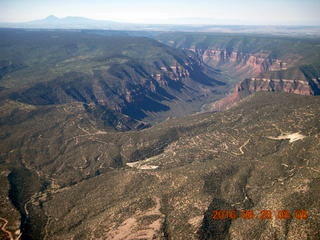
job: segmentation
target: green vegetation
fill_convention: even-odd
[[[81,102],[88,105],[87,110],[106,119],[104,112],[113,115],[115,120],[104,119],[106,124],[120,130],[128,130],[136,127],[136,120],[142,120],[148,117],[151,122],[171,116],[176,116],[176,112],[168,111],[172,108],[180,108],[181,115],[197,112],[203,104],[208,103],[219,97],[218,90],[223,93],[224,83],[216,80],[214,72],[206,72],[205,68],[188,56],[184,51],[169,47],[150,38],[113,35],[104,36],[80,31],[0,30],[2,37],[0,41],[0,87],[3,89],[0,94],[0,99],[9,99],[35,105],[46,105],[63,104],[73,102]]]
[[[76,236],[80,239],[116,235],[116,230],[125,227],[132,237],[159,221],[160,227],[150,231],[157,236],[164,234],[173,239],[190,238],[210,239],[209,235],[219,239],[238,236],[254,239],[258,236],[272,236],[276,231],[279,236],[289,236],[299,239],[300,234],[311,239],[316,239],[319,209],[318,191],[315,184],[319,176],[319,112],[319,98],[285,94],[259,93],[243,101],[239,106],[225,112],[200,114],[181,119],[173,119],[140,131],[119,132],[101,127],[98,121],[92,120],[81,104],[71,104],[32,108],[9,101],[1,107],[6,114],[2,118],[3,143],[1,147],[3,163],[13,170],[19,168],[19,163],[24,164],[27,170],[37,174],[47,182],[39,192],[33,196],[28,208],[31,222],[38,218],[48,219],[45,227],[38,230],[49,239],[60,239],[65,236]],[[246,221],[239,219],[217,224],[207,217],[203,218],[205,212],[210,217],[210,210],[219,208],[246,209],[253,209],[257,211],[264,209],[276,210],[287,209],[291,211],[305,209],[311,214],[308,220],[280,221],[278,226],[273,226],[271,221],[253,220],[249,226]],[[305,137],[294,142],[271,139],[283,134],[295,133],[300,132]],[[141,161],[140,169],[126,166],[126,162]],[[159,166],[154,170],[143,169],[143,166]],[[4,121],[10,116],[15,116],[16,122]],[[156,208],[156,199],[160,199],[160,213]],[[146,224],[135,228],[134,222]]]
[[[296,55],[303,56],[305,64],[310,63],[319,62],[320,54],[320,48],[319,39],[313,39],[299,38],[275,36],[252,34],[227,34],[205,33],[162,33],[155,37],[166,44],[180,48],[196,48],[203,49],[212,48],[227,49],[233,51],[238,51],[246,53],[271,52],[273,58],[283,58],[289,55]]]
[[[166,44],[177,48],[188,49],[196,49],[200,58],[202,53],[209,49],[220,50],[226,51],[224,58],[228,58],[232,57],[232,53],[236,51],[237,55],[230,63],[227,59],[222,59],[221,62],[214,60],[205,60],[205,63],[222,71],[222,76],[226,82],[236,83],[246,78],[256,77],[257,74],[264,78],[297,79],[312,79],[320,77],[319,71],[320,67],[320,38],[305,38],[250,34],[231,34],[209,33],[163,33],[156,36],[157,39]],[[261,72],[252,72],[252,68],[245,68],[246,62],[250,56],[256,56],[259,60],[254,60],[256,65],[264,61],[262,68],[266,68]],[[275,60],[286,64],[283,70],[275,70],[270,67]],[[252,66],[255,63],[251,62]]]
[[[6,229],[17,239],[22,229],[22,239],[136,239],[143,236],[147,239],[275,239],[317,239],[320,225],[319,218],[320,140],[320,98],[316,96],[304,96],[282,93],[258,92],[238,102],[236,106],[223,112],[193,114],[180,118],[179,116],[198,111],[202,105],[222,97],[229,87],[222,83],[224,67],[231,66],[229,83],[233,81],[232,76],[251,75],[252,69],[240,69],[239,64],[219,65],[216,69],[202,62],[201,56],[186,49],[176,49],[148,38],[117,35],[107,35],[76,31],[52,31],[0,30],[3,37],[0,41],[0,177],[1,188],[0,204],[1,224],[8,222],[0,233],[0,239],[9,236]],[[295,59],[287,70],[264,72],[265,76],[279,77],[304,76],[307,80],[319,75],[317,39],[302,40],[280,37],[196,34],[183,33],[151,35],[165,42],[174,40],[173,46],[180,48],[198,47],[202,50],[212,47],[243,51],[250,55],[267,51],[270,58]],[[297,210],[308,210],[308,219],[278,220],[242,219],[215,221],[211,219],[213,210],[234,210],[238,213],[245,209],[257,211],[264,210],[288,210],[292,213]]]
[[[10,66],[14,64],[19,64],[25,67],[18,71],[11,71],[10,74],[3,74],[1,82],[1,86],[15,88],[24,86],[29,84],[49,81],[69,72],[81,72],[93,75],[94,70],[106,70],[115,64],[123,64],[129,61],[139,64],[144,64],[151,65],[156,61],[165,61],[168,66],[179,58],[184,59],[183,53],[171,49],[150,39],[142,37],[116,36],[101,36],[78,31],[53,31],[1,30],[0,61]]]

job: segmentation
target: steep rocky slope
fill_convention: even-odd
[[[158,121],[167,117],[181,115],[198,111],[202,105],[218,97],[224,83],[215,79],[215,73],[209,71],[208,67],[202,66],[183,51],[169,47],[154,40],[142,37],[118,36],[117,34],[108,36],[95,35],[79,31],[35,31],[13,30],[1,30],[0,51],[0,73],[2,90],[0,94],[1,99],[9,99],[35,105],[50,105],[77,102],[86,103],[89,111],[97,115],[103,115],[105,111],[112,114],[115,121],[107,120],[120,123],[111,126],[121,129],[127,130],[131,128],[128,124],[121,122],[121,118],[131,117],[132,121],[145,119]]]
[[[1,179],[5,188],[1,190],[1,216],[8,221],[6,229],[19,236],[19,221],[22,225],[23,239],[132,239],[140,238],[159,239],[316,239],[319,234],[319,177],[319,118],[320,97],[302,96],[288,94],[260,93],[246,99],[238,106],[226,112],[194,115],[184,119],[170,120],[145,130],[130,132],[117,132],[102,127],[90,117],[81,104],[72,103],[54,106],[33,106],[9,101],[1,105]],[[236,210],[238,219],[212,220],[213,210]],[[242,219],[242,210],[253,210],[258,218]],[[308,214],[307,219],[297,219],[294,212],[305,209]],[[288,210],[291,214],[289,219],[279,219],[278,210]],[[270,219],[260,219],[261,210],[269,210],[273,213]],[[5,197],[8,190],[11,202]]]
[[[0,165],[0,238],[45,239],[272,239],[316,239],[319,235],[320,193],[319,136],[320,102],[318,96],[299,96],[318,94],[319,85],[319,43],[315,40],[302,40],[270,37],[226,36],[213,36],[179,33],[158,36],[164,42],[183,49],[176,49],[146,38],[117,35],[104,36],[75,31],[41,31],[1,30],[0,49]],[[237,101],[238,105],[224,112],[196,114],[183,118],[173,118],[151,126],[147,122],[161,121],[168,116],[177,116],[192,113],[223,95],[236,82],[236,90],[229,97],[215,103],[214,109],[226,108]],[[214,211],[224,210],[218,219],[212,219]],[[224,217],[227,211],[237,214],[238,218]],[[282,93],[293,92],[301,95]]]
[[[175,36],[166,32],[165,34],[158,36],[159,40],[169,45],[192,51],[203,65],[208,65],[222,72],[221,77],[227,82],[236,85],[232,94],[229,95],[227,99],[217,102],[214,106],[225,106],[230,103],[238,101],[242,97],[257,91],[287,92],[305,95],[316,95],[320,94],[320,57],[319,40],[284,38],[284,37],[227,35],[217,34],[194,34],[182,33]]]

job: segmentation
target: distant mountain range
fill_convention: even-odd
[[[149,23],[151,24],[135,23],[128,23],[105,20],[97,20],[75,16],[70,16],[62,18],[59,18],[53,15],[51,15],[43,19],[26,22],[14,23],[0,23],[0,28],[23,28],[46,29],[95,29],[141,31],[176,31],[199,32],[215,32],[248,33],[264,33],[282,35],[303,35],[320,36],[320,26],[260,26],[247,24],[245,25],[239,25],[236,20],[232,20],[206,19],[207,18],[199,19],[176,19],[173,21],[177,24],[171,24],[169,20],[161,24]]]
[[[51,16],[45,19],[29,23],[30,29],[0,29],[0,222],[0,239],[56,240],[61,239],[189,239],[208,240],[249,239],[300,239],[319,240],[320,190],[320,124],[320,97],[303,95],[320,95],[320,39],[252,34],[238,34],[171,32],[35,29],[35,26],[68,27],[90,26],[94,20],[72,17],[61,19]],[[118,23],[99,21],[106,28]],[[247,27],[231,26],[224,28],[238,30]],[[236,83],[234,93],[228,94],[229,90]]]
[[[125,27],[132,24],[128,24],[110,21],[104,20],[97,20],[81,17],[74,16],[70,16],[62,18],[59,18],[53,15],[51,15],[46,18],[27,22],[17,23],[2,23],[0,26],[7,27],[11,27],[34,28],[41,28],[74,29],[97,29],[95,28],[102,29],[111,29],[115,28],[118,29],[122,27]]]

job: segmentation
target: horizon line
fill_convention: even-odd
[[[58,17],[54,14],[51,14],[43,18],[23,21],[10,21],[0,22],[2,24],[25,24],[48,19],[50,17],[56,18],[58,20],[62,20],[68,18],[80,18],[88,20],[99,21],[101,22],[106,21],[118,23],[128,24],[147,25],[167,25],[190,26],[262,26],[269,27],[267,26],[274,27],[320,27],[320,24],[296,23],[283,23],[285,24],[277,23],[269,23],[271,24],[264,23],[256,24],[244,23],[240,24],[234,23],[222,23],[224,21],[251,21],[247,19],[232,19],[210,18],[188,17],[174,18],[170,18],[166,20],[174,20],[178,21],[185,20],[196,20],[211,21],[209,20],[216,21],[222,21],[221,23],[207,23],[209,22],[203,23],[185,23],[181,22],[179,23],[175,23],[171,22],[161,23],[161,21],[167,21],[164,19],[147,19],[152,22],[141,22],[141,20],[133,21],[129,21],[117,19],[97,19],[83,16],[71,15],[66,16],[62,17]]]

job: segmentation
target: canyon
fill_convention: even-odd
[[[198,61],[201,65],[210,67],[220,74],[221,78],[217,79],[227,83],[230,88],[227,96],[206,106],[206,109],[212,111],[219,111],[230,107],[249,95],[259,91],[293,93],[303,95],[320,95],[320,80],[319,61],[320,57],[318,53],[314,54],[308,45],[309,43],[298,44],[299,49],[287,44],[292,44],[293,40],[286,38],[278,38],[277,40],[269,38],[257,37],[252,38],[235,35],[225,36],[220,35],[200,34],[191,36],[187,34],[181,34],[177,36],[173,36],[169,34],[165,34],[158,39],[166,44],[189,51]]]
[[[207,49],[204,51],[197,49],[189,49],[195,53],[203,63],[212,67],[233,72],[233,76],[244,78],[246,79],[237,84],[236,91],[245,91],[249,93],[253,93],[257,91],[262,91],[285,92],[306,95],[315,95],[319,94],[320,84],[320,79],[319,75],[308,76],[304,71],[303,66],[299,68],[295,65],[299,64],[299,59],[296,59],[289,62],[286,62],[280,59],[275,59],[271,57],[271,53],[267,53],[262,50],[261,53],[251,54],[240,52],[223,50]],[[287,79],[291,77],[293,79]]]
[[[152,39],[141,37],[115,36],[102,36],[77,32],[58,32],[39,31],[35,33],[15,30],[2,30],[4,35],[3,44],[14,44],[18,46],[16,50],[11,52],[3,49],[5,61],[0,62],[1,89],[0,99],[9,99],[29,104],[42,106],[78,102],[85,104],[87,110],[94,118],[98,117],[104,125],[121,130],[139,129],[145,127],[150,123],[158,122],[170,117],[181,116],[198,112],[201,106],[217,99],[221,96],[226,84],[216,79],[216,73],[209,71],[207,66],[202,65],[182,50],[169,47]],[[31,47],[37,48],[38,52],[34,53],[26,50]],[[25,53],[24,58],[19,57]],[[52,48],[47,48],[48,43]],[[20,65],[25,67],[15,67]],[[33,39],[34,34],[37,38]]]
[[[320,45],[318,39],[305,39],[274,36],[167,32],[144,34],[126,32],[98,31],[79,31],[1,29],[0,50],[0,165],[0,214],[1,220],[0,239],[84,239],[213,239],[316,239],[319,234],[319,142],[320,135],[319,122],[319,71]],[[286,209],[292,213],[296,211],[308,211],[308,219],[278,219],[276,215],[269,219],[234,219],[212,220],[212,211],[234,210],[238,215],[244,210],[260,211],[266,208],[274,212]]]
[[[103,36],[103,31],[87,32],[68,32],[63,35],[60,31],[55,32],[39,31],[32,34],[24,31],[3,30],[4,44],[16,43],[19,47],[14,54],[4,51],[3,57],[7,56],[6,60],[0,61],[1,90],[0,99],[9,99],[35,105],[49,105],[82,102],[93,117],[99,118],[102,124],[120,130],[141,129],[171,117],[179,117],[205,110],[223,109],[249,95],[258,91],[285,92],[306,95],[320,95],[320,77],[318,65],[319,56],[314,54],[311,49],[320,47],[311,40],[298,40],[281,37],[248,36],[209,34],[193,34],[181,33],[177,34],[165,33],[154,34],[152,39],[138,36],[112,35]],[[37,54],[28,53],[22,60],[19,56],[29,47],[35,47],[39,45]],[[33,34],[37,34],[39,40],[30,39]],[[51,44],[52,48],[47,49],[44,43]],[[19,40],[12,38],[18,34]],[[42,56],[48,55],[52,56],[47,58]]]
[[[305,74],[304,70],[302,66],[299,68],[295,66],[296,62],[285,62],[279,59],[272,59],[268,53],[252,55],[236,52],[230,52],[210,49],[203,52],[192,49],[200,58],[204,63],[216,68],[224,69],[224,71],[232,71],[236,78],[245,78],[235,84],[235,86],[231,93],[226,97],[211,104],[210,109],[213,110],[220,110],[228,108],[249,95],[259,91],[276,92],[284,92],[302,95],[320,95],[320,78],[318,74],[312,75]],[[286,77],[291,78],[292,79],[286,79]],[[294,70],[290,69],[291,66]]]

